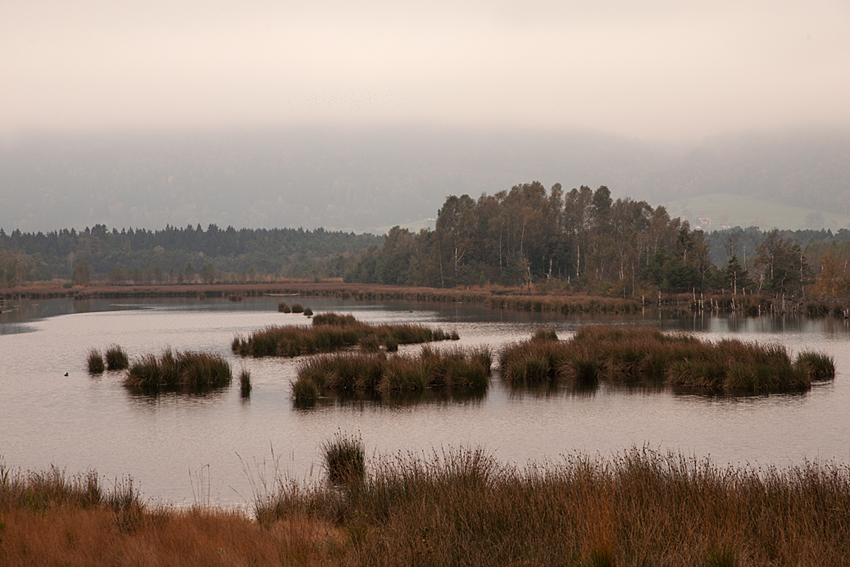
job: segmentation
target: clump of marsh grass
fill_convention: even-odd
[[[389,357],[383,353],[345,353],[321,356],[307,360],[300,366],[297,379],[293,385],[293,397],[296,402],[310,401],[327,391],[338,393],[361,393],[391,395],[422,392],[426,390],[434,390],[454,392],[472,392],[486,389],[489,382],[492,354],[488,348],[435,350],[426,346],[416,355],[396,355]]]
[[[240,391],[242,397],[248,397],[252,389],[251,377],[249,369],[242,368],[239,375]]]
[[[303,355],[333,352],[356,346],[367,352],[377,352],[382,345],[390,347],[402,344],[413,344],[458,338],[457,333],[448,333],[440,329],[433,330],[422,325],[404,324],[391,324],[373,325],[358,321],[349,315],[340,315],[333,313],[314,315],[312,326],[270,326],[254,332],[248,337],[236,336],[230,344],[233,352],[242,356],[264,357],[269,356],[294,357]]]
[[[554,328],[549,328],[539,327],[534,333],[531,340],[544,340],[557,341],[558,339],[556,332]]]
[[[102,374],[105,370],[104,360],[99,350],[93,348],[89,350],[87,357],[87,369],[90,374]]]
[[[106,366],[108,370],[125,370],[129,368],[129,358],[125,350],[120,346],[116,344],[111,346],[107,349],[105,354]]]
[[[291,309],[289,305],[285,302],[279,302],[278,305],[278,312],[285,313],[290,313]]]
[[[312,317],[313,316],[313,312],[311,308],[308,306],[309,307],[305,307],[303,314],[308,317]]]
[[[341,314],[334,312],[326,312],[318,314],[313,317],[312,324],[315,326],[326,325],[343,326],[356,326],[361,323],[351,314]]]
[[[834,378],[834,367],[829,357],[815,353],[801,353],[796,362],[792,362],[785,348],[779,345],[762,345],[734,340],[724,340],[714,343],[684,334],[663,334],[658,329],[642,328],[618,328],[603,326],[582,327],[569,341],[554,341],[548,332],[538,330],[531,340],[509,346],[500,355],[501,374],[506,381],[515,386],[562,383],[582,387],[593,387],[599,382],[654,385],[665,384],[681,389],[713,393],[741,394],[807,390],[813,381]]]
[[[326,472],[331,483],[335,485],[348,485],[362,482],[365,476],[365,449],[361,437],[338,431],[333,438],[325,442],[321,448]]]
[[[159,358],[152,354],[144,355],[130,366],[124,384],[129,388],[145,391],[153,391],[183,389],[187,391],[202,390],[226,386],[232,381],[232,374],[230,365],[222,356],[208,353],[188,351],[174,353],[171,349],[165,349]]]
[[[833,358],[825,354],[812,351],[801,351],[798,355],[794,364],[801,368],[814,381],[820,381],[832,379],[835,375],[835,366]]]
[[[291,308],[293,314],[303,313],[304,309],[304,307],[299,303],[294,303]]]

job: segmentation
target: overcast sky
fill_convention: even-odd
[[[825,0],[748,2],[717,0],[703,2],[614,0],[594,2],[562,0],[436,0],[404,2],[384,0],[239,1],[217,0],[1,0],[0,11],[0,134],[46,129],[231,128],[300,124],[417,125],[460,127],[583,128],[642,138],[695,138],[732,131],[806,125],[850,127],[850,2]]]

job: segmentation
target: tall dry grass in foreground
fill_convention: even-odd
[[[569,340],[559,341],[545,332],[539,332],[530,340],[507,347],[500,356],[501,376],[513,385],[527,385],[562,383],[580,387],[592,387],[602,381],[626,384],[666,384],[679,389],[713,393],[739,394],[804,391],[810,388],[813,381],[833,379],[835,375],[834,363],[829,356],[813,352],[800,353],[793,363],[784,346],[771,344],[763,345],[727,339],[714,343],[684,334],[665,334],[650,328],[619,328],[604,326],[587,326],[582,328]]]
[[[373,325],[358,321],[351,316],[328,313],[315,315],[311,326],[271,326],[255,331],[247,337],[236,336],[230,345],[234,353],[243,356],[264,357],[269,356],[292,357],[311,354],[332,352],[356,346],[367,351],[378,351],[382,345],[389,351],[401,344],[414,344],[459,338],[456,332],[449,333],[441,329],[433,330],[425,326],[412,324],[391,324]]]
[[[93,471],[71,477],[53,466],[46,472],[11,472],[0,459],[0,564],[4,567],[62,567],[175,565],[186,566],[232,565],[317,565],[330,559],[337,527],[317,521],[297,519],[278,522],[269,530],[239,512],[220,509],[195,507],[189,510],[178,510],[163,506],[155,507],[143,502],[130,479],[123,480],[110,487]]]
[[[293,385],[293,397],[296,402],[310,402],[330,391],[337,393],[362,392],[387,395],[420,392],[429,389],[462,392],[486,389],[489,379],[492,356],[488,348],[435,350],[425,345],[417,355],[400,354],[388,356],[383,353],[340,353],[312,358],[303,362],[298,371],[298,376]]]
[[[708,461],[635,449],[608,460],[575,455],[558,462],[520,469],[500,464],[480,450],[448,450],[425,459],[407,455],[379,460],[361,484],[351,484],[341,491],[326,486],[302,487],[281,480],[275,493],[258,495],[255,510],[266,526],[304,516],[337,526],[345,537],[344,551],[337,564],[350,565],[742,565],[846,565],[850,558],[850,475],[847,466],[809,463],[785,470],[717,467]]]
[[[796,565],[841,566],[850,564],[850,471],[846,465],[807,463],[789,469],[720,467],[706,461],[637,448],[609,459],[574,455],[559,461],[519,468],[501,464],[479,449],[446,450],[428,457],[401,454],[367,461],[364,479],[340,486],[328,484],[305,486],[279,475],[267,483],[255,483],[254,518],[206,506],[183,511],[145,506],[125,483],[111,494],[98,487],[93,472],[70,480],[59,471],[11,475],[0,466],[0,562],[5,567],[29,565],[261,565],[502,566],[506,565],[627,566],[779,566]]]

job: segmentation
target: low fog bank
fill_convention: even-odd
[[[748,195],[825,210],[850,212],[850,131],[802,130],[717,137],[689,146],[656,143],[590,132],[573,131],[465,130],[437,130],[406,128],[310,128],[245,131],[54,134],[31,133],[7,142],[0,152],[0,229],[30,232],[92,226],[157,228],[194,224],[258,228],[296,227],[362,231],[434,217],[447,195],[495,193],[522,182],[560,183],[566,188],[607,185],[615,198],[645,199],[654,205],[682,197],[717,192]]]

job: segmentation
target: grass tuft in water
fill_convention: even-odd
[[[87,368],[89,373],[94,374],[102,374],[105,370],[105,366],[103,357],[97,349],[92,349],[88,352],[87,359]]]
[[[427,389],[454,392],[472,392],[485,390],[489,383],[492,354],[488,348],[435,350],[426,346],[417,355],[403,354],[388,356],[382,352],[373,353],[357,352],[321,356],[307,360],[300,366],[297,379],[293,386],[293,396],[296,401],[304,401],[328,391],[338,393],[362,393],[387,395],[420,393]]]
[[[835,376],[835,366],[833,358],[825,354],[812,351],[803,351],[798,354],[795,365],[799,367],[814,381],[832,380]]]
[[[252,387],[250,371],[245,368],[242,368],[239,375],[240,391],[242,397],[249,397]]]
[[[126,352],[123,348],[116,344],[109,347],[105,354],[106,365],[108,370],[125,370],[129,368],[129,358]]]
[[[335,485],[348,485],[362,482],[365,476],[365,449],[361,437],[338,431],[331,440],[326,441],[321,447],[326,472],[331,483]]]
[[[813,380],[831,380],[835,374],[832,358],[817,353],[803,352],[793,364],[786,349],[780,345],[749,343],[736,340],[722,340],[715,343],[684,334],[663,334],[658,329],[597,326],[585,326],[567,341],[552,340],[553,332],[538,329],[530,340],[512,345],[504,349],[500,357],[501,374],[506,381],[515,386],[561,383],[590,388],[601,382],[654,385],[666,384],[680,389],[710,393],[751,394],[808,390]]]
[[[255,331],[248,337],[236,336],[230,344],[233,352],[241,356],[263,357],[268,356],[293,357],[312,354],[333,352],[356,346],[367,352],[377,352],[383,345],[389,347],[405,344],[414,344],[440,340],[447,340],[453,336],[459,338],[456,333],[448,333],[440,329],[432,330],[421,325],[407,324],[393,324],[373,325],[357,321],[353,316],[333,313],[322,313],[314,316],[311,326],[271,326]]]
[[[219,355],[189,351],[173,353],[171,349],[167,349],[158,357],[152,354],[144,355],[130,366],[124,382],[126,387],[145,391],[173,390],[198,391],[225,386],[231,383],[232,373],[229,363]]]

